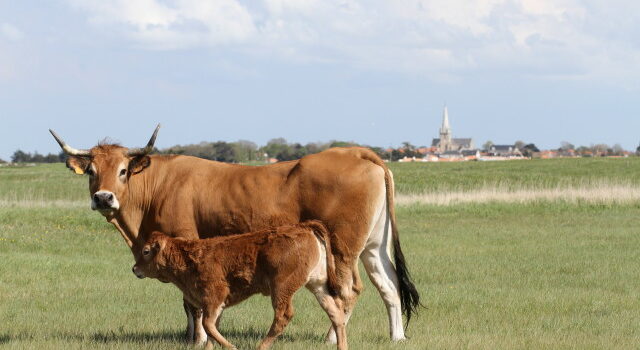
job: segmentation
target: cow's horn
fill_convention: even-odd
[[[140,156],[145,155],[151,152],[153,149],[157,134],[161,125],[159,124],[158,124],[154,131],[152,136],[147,144],[144,148],[133,148],[128,150],[127,155],[130,156]]]
[[[91,156],[91,154],[89,150],[82,149],[80,150],[74,148],[66,144],[53,130],[49,129],[50,132],[54,138],[55,139],[66,154],[74,156]]]

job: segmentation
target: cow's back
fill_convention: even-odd
[[[166,183],[155,203],[158,211],[150,216],[150,226],[142,231],[161,230],[176,236],[195,238],[196,233],[200,238],[254,231],[282,225],[289,225],[312,219],[321,220],[331,231],[340,225],[347,225],[354,220],[360,222],[369,220],[373,213],[373,204],[384,192],[384,173],[382,168],[370,161],[367,157],[378,157],[369,150],[362,148],[334,148],[304,157],[299,160],[260,166],[246,166],[207,161],[191,157],[179,156],[168,160],[162,170]]]

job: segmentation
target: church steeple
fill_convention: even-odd
[[[451,133],[450,129],[448,113],[447,107],[445,104],[443,112],[443,118],[442,125],[440,129],[440,133],[441,135],[445,134],[449,136],[450,138]]]
[[[442,125],[440,129],[440,133],[439,152],[445,152],[451,150],[453,147],[451,137],[451,132],[449,123],[448,110],[445,104],[443,112],[443,118]]]
[[[475,150],[474,142],[472,138],[453,138],[451,128],[449,121],[448,109],[446,103],[444,104],[442,115],[442,124],[439,131],[439,138],[434,138],[432,142],[432,147],[435,147],[437,152],[441,154],[450,151],[460,152],[466,150]]]

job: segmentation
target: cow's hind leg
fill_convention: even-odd
[[[188,303],[186,300],[183,300],[183,304],[185,311],[187,315],[187,329],[186,334],[187,338],[187,342],[192,343],[196,345],[202,345],[206,344],[207,340],[207,335],[203,326],[203,310],[197,308]]]
[[[390,256],[389,247],[391,240],[391,229],[389,216],[385,205],[365,246],[364,250],[360,256],[366,271],[372,283],[378,290],[385,304],[388,314],[391,340],[396,341],[404,340],[405,336],[402,321],[402,315],[401,304],[399,294],[399,287],[398,278]]]
[[[346,318],[343,310],[344,306],[339,298],[335,298],[330,295],[326,285],[320,285],[322,286],[308,287],[315,296],[320,305],[327,314],[331,320],[333,333],[339,350],[347,350],[346,329]]]
[[[352,269],[353,283],[352,290],[353,292],[352,297],[352,301],[348,309],[345,307],[344,303],[341,303],[340,307],[344,314],[344,318],[345,328],[348,323],[352,313],[354,307],[358,297],[361,293],[363,289],[362,281],[359,275],[359,271],[358,267],[357,260]],[[325,342],[329,344],[337,344],[337,339],[335,327],[334,328],[332,324],[329,329],[325,338]]]

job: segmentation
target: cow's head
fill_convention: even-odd
[[[131,177],[141,172],[150,165],[150,159],[147,154],[152,151],[160,125],[158,125],[145,148],[127,148],[113,144],[100,144],[88,150],[73,148],[65,143],[54,131],[50,130],[53,136],[68,156],[66,166],[77,174],[85,174],[89,176],[89,180],[91,200],[91,209],[98,210],[107,216],[119,210],[122,201],[126,200],[128,188],[127,183]]]
[[[163,282],[167,282],[163,275],[164,270],[167,266],[167,261],[162,253],[168,243],[170,244],[169,237],[159,232],[155,231],[150,236],[150,237],[140,250],[135,252],[135,256],[136,262],[132,269],[133,273],[139,278],[142,279],[147,277],[158,279]]]

